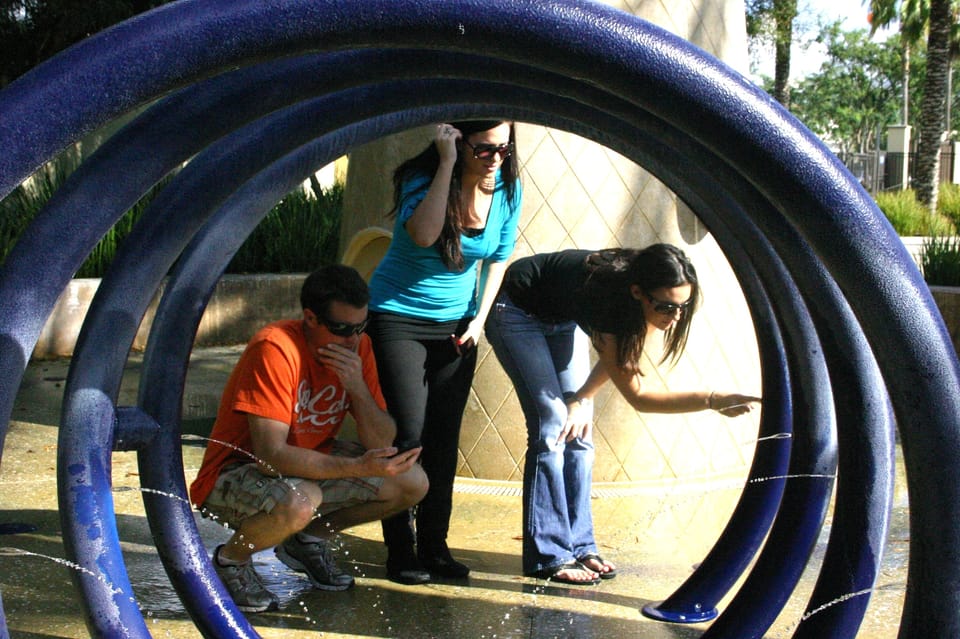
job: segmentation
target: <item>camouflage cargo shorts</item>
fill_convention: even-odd
[[[322,489],[323,501],[315,513],[319,516],[376,499],[384,480],[383,477],[350,478],[315,480],[293,477],[276,477],[262,474],[256,462],[234,464],[225,468],[219,475],[213,490],[199,510],[203,516],[237,529],[243,520],[258,513],[269,513],[303,482],[314,482]],[[360,457],[366,450],[357,442],[336,440],[330,454],[347,457]]]

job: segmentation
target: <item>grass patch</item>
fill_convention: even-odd
[[[954,221],[941,213],[934,216],[922,205],[918,202],[912,189],[903,191],[883,192],[876,194],[875,199],[878,206],[898,234],[903,237],[912,236],[947,236],[956,234],[956,227]]]
[[[945,217],[951,221],[956,229],[960,229],[960,185],[951,183],[943,183],[939,185],[938,206],[938,211]]]

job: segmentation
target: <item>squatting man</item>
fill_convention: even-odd
[[[247,613],[278,609],[278,602],[252,566],[251,555],[274,546],[277,558],[292,569],[306,573],[316,588],[341,591],[353,585],[355,579],[337,566],[330,544],[333,534],[362,523],[380,520],[418,504],[427,491],[428,481],[417,460],[422,448],[400,451],[393,446],[397,426],[385,409],[369,337],[365,333],[369,295],[366,283],[353,268],[333,264],[308,275],[301,289],[302,318],[272,322],[254,335],[236,365],[224,389],[216,421],[197,477],[189,493],[204,515],[228,524],[235,533],[214,551],[213,566],[238,607]],[[356,422],[357,442],[336,438],[348,412]]]

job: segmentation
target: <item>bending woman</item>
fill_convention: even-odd
[[[617,575],[615,566],[599,556],[593,529],[590,499],[594,453],[592,437],[592,399],[609,379],[634,409],[644,412],[675,413],[714,410],[731,417],[753,410],[760,398],[712,391],[670,392],[647,391],[641,387],[640,359],[648,337],[664,330],[664,350],[660,363],[676,361],[684,351],[692,319],[701,296],[695,268],[682,251],[672,245],[656,244],[645,249],[571,250],[522,258],[510,265],[486,327],[486,337],[514,385],[525,416],[528,434],[523,491],[523,573],[572,584],[594,584]],[[598,353],[598,363],[590,371],[588,338]]]
[[[398,440],[419,441],[422,445],[421,462],[431,485],[428,492],[416,509],[415,526],[412,512],[407,512],[383,521],[383,532],[388,551],[387,572],[389,579],[408,584],[425,583],[431,576],[466,577],[470,568],[452,558],[446,541],[452,507],[452,493],[457,464],[460,428],[476,365],[476,343],[495,298],[514,247],[521,200],[513,124],[494,121],[473,121],[438,125],[434,143],[394,171],[395,221],[391,246],[371,278],[371,319],[368,331],[372,339],[383,392],[389,409],[397,424]]]

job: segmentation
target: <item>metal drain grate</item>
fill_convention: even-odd
[[[629,497],[633,496],[681,494],[721,490],[741,490],[745,481],[742,476],[729,478],[707,477],[690,478],[684,481],[654,481],[648,482],[595,484],[591,491],[591,498],[596,499]],[[490,480],[458,477],[455,482],[454,492],[466,494],[501,496],[522,496],[522,482],[516,481]]]
[[[454,491],[459,493],[504,496],[522,496],[522,484],[519,482],[508,482],[494,481],[486,482],[479,480],[469,480],[465,481],[459,479],[455,482]]]

